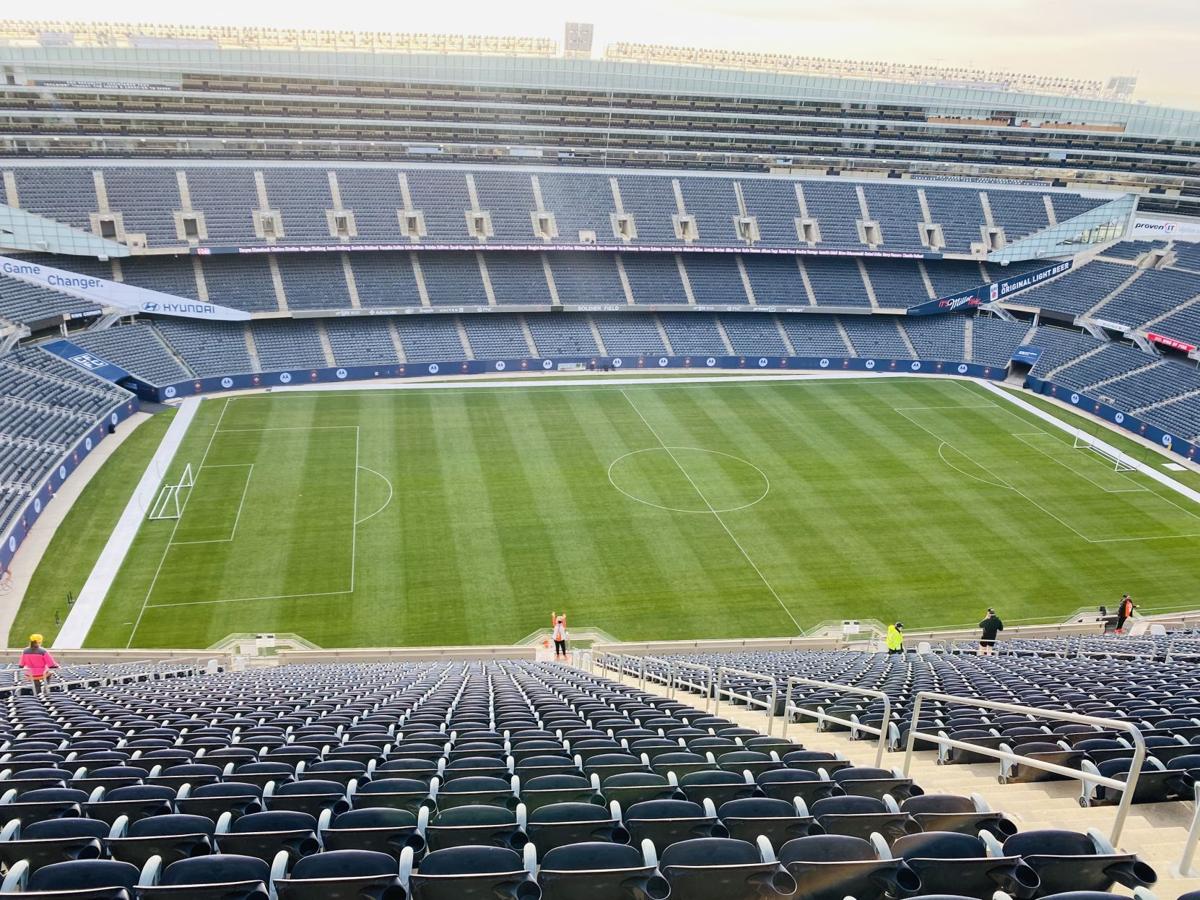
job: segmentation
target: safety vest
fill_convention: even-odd
[[[888,629],[886,640],[887,649],[892,650],[899,650],[903,649],[903,634],[896,629],[894,625],[890,625]]]

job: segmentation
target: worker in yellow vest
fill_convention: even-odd
[[[889,654],[903,654],[904,648],[903,623],[897,622],[888,626],[886,638],[886,646]]]

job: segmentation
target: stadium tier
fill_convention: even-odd
[[[1125,195],[1115,192],[1083,194],[1060,189],[949,186],[908,182],[858,184],[846,179],[797,179],[747,174],[734,178],[691,173],[643,174],[611,169],[604,176],[567,169],[465,169],[454,166],[389,168],[219,165],[211,166],[68,167],[12,164],[5,170],[8,206],[130,247],[135,253],[158,249],[366,245],[545,246],[575,246],[785,249],[919,255],[982,255],[1004,249],[1038,245],[1038,237]],[[1028,208],[1042,209],[1041,218],[1030,218]],[[1052,223],[1046,210],[1061,210]]]
[[[1180,416],[1189,406],[1174,403],[1200,393],[1200,375],[1194,367],[1160,357],[1129,343],[1102,341],[1085,331],[1050,325],[1038,327],[986,316],[921,317],[691,312],[670,313],[469,314],[390,318],[257,320],[248,325],[192,323],[164,320],[72,334],[71,342],[159,388],[200,378],[358,366],[395,368],[409,364],[453,364],[469,361],[573,360],[605,366],[610,358],[745,357],[907,360],[980,364],[1002,373],[1020,345],[1042,350],[1033,375],[1111,404],[1190,441],[1200,435],[1200,423]]]
[[[889,177],[936,172],[954,177],[1112,184],[1144,192],[1145,208],[1180,210],[1195,207],[1199,121],[1195,112],[1131,102],[1128,78],[1120,90],[1081,88],[1078,80],[924,67],[623,44],[612,45],[603,59],[558,55],[546,40],[363,35],[217,29],[150,26],[0,22],[0,68],[11,74],[0,87],[0,144],[12,157],[169,158],[496,162],[740,170],[854,171]],[[957,244],[990,214],[1010,220],[1014,235],[1040,227],[1067,208],[1002,191],[991,207],[969,204],[947,226]],[[871,208],[914,211],[913,198],[881,188],[868,192]],[[684,199],[716,214],[729,209],[729,198],[695,199],[685,188]],[[496,184],[496,195],[509,195],[519,216],[528,187]],[[161,173],[125,191],[170,190],[169,177]],[[915,234],[888,238],[898,245],[920,246]]]

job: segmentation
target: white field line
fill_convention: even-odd
[[[994,471],[961,450],[950,442],[946,441],[938,434],[916,421],[899,409],[893,408],[896,412],[939,442],[939,457],[949,466],[962,474],[966,474],[960,468],[949,463],[941,452],[941,446],[947,446],[972,462],[996,480],[996,486],[1002,486],[1014,492],[1047,515],[1055,520],[1086,542],[1094,544],[1126,542],[1135,542],[1200,537],[1200,534],[1184,534],[1141,537],[1134,537],[1099,539],[1093,539],[1080,532],[1076,528],[998,475]],[[1162,497],[1167,502],[1176,505],[1168,498]],[[988,484],[985,479],[975,478]],[[1060,423],[1065,429],[1070,427]],[[1010,411],[1005,411],[1014,416]]]
[[[1074,437],[1085,437],[1108,453],[1125,457],[1130,455],[1088,433],[1065,422],[1018,397],[991,384],[980,384],[984,389],[1057,428]],[[1158,470],[1135,459],[1130,459],[1132,464],[1136,470],[1191,501],[1200,505],[1200,492],[1181,484]],[[1197,514],[1163,497],[1168,501],[1194,516]]]
[[[803,630],[777,592],[712,505],[702,491],[679,461],[670,447],[667,446],[658,433],[622,388],[621,394],[659,444],[668,454],[711,513],[775,599],[799,632]]]
[[[357,524],[362,524],[369,520],[380,513],[389,506],[394,496],[394,489],[391,481],[381,473],[368,467],[359,466],[360,469],[371,473],[382,479],[387,484],[388,490],[388,495],[382,505],[374,511],[357,522]]]
[[[356,545],[357,527],[360,522],[355,521],[352,530],[352,543],[350,585],[348,589],[336,591],[213,599],[175,602],[176,603],[153,603],[145,602],[135,627],[135,631],[146,609],[222,604],[285,599],[297,599],[348,595],[353,594],[355,588],[356,568]],[[258,431],[291,430],[302,431],[335,428],[341,429],[355,428],[356,434],[353,516],[357,521],[358,494],[357,485],[359,468],[365,468],[358,465],[361,427],[357,425],[324,426],[250,429],[220,429],[218,420],[218,429],[214,431],[214,439],[217,433],[227,433],[241,431]],[[227,543],[233,540],[233,534],[228,540],[200,541],[172,541],[170,545],[177,546],[192,544]],[[392,500],[390,493],[387,502],[368,518],[377,514]],[[250,478],[248,474],[246,487],[243,491],[242,501],[243,505]],[[252,471],[254,464],[240,463],[226,466],[250,466]],[[240,520],[242,508],[240,505],[236,519]],[[202,461],[201,468],[213,468],[217,466],[204,466]],[[391,482],[384,478],[391,490]],[[234,532],[236,532],[237,520],[235,520]],[[163,564],[160,560],[160,571]],[[159,576],[156,571],[155,580]],[[147,602],[150,595],[148,591]]]
[[[358,425],[312,425],[307,426],[243,427],[220,429],[221,433],[241,433],[245,432],[256,433],[266,431],[303,431],[358,428]]]
[[[176,533],[186,510],[186,506],[194,490],[186,498],[170,534],[136,619],[127,642],[126,649],[130,648],[137,630],[142,620],[150,598],[171,548]],[[200,461],[198,468],[203,468],[220,428],[221,423],[232,400],[226,399]]]
[[[202,466],[201,468],[246,468],[247,472],[244,486],[235,518],[229,537],[220,539],[181,541],[174,541],[170,542],[176,546],[202,544],[231,543],[235,538],[254,468],[254,463],[239,463],[237,464],[229,464]]]
[[[351,563],[350,594],[354,591],[356,571],[356,553],[358,518],[358,488],[360,449],[361,428],[355,425],[355,451],[353,477],[352,541],[351,552]]]
[[[946,465],[967,477],[985,484],[1007,490],[1010,486],[1001,482],[993,482],[966,471],[947,459],[943,452],[945,447],[949,447],[961,455],[965,455],[948,442],[943,441],[939,444],[938,451],[938,456]]]
[[[1148,488],[1134,481],[1126,475],[1119,473],[1133,486],[1126,488],[1107,488],[1084,473],[1040,447],[1036,443],[1025,439],[1040,436],[1048,436],[1053,441],[1061,446],[1070,448],[1071,445],[1067,444],[1044,430],[1039,430],[1034,432],[1024,433],[1010,433],[1023,444],[1040,453],[1057,464],[1090,483],[1098,489],[1106,493],[1123,493],[1150,492]],[[1080,457],[1089,462],[1094,461],[1091,456]]]
[[[989,468],[949,442],[944,440],[940,435],[916,421],[904,413],[897,410],[901,416],[939,442],[939,456],[941,445],[948,446],[986,472],[1000,484],[1022,497],[1034,506],[1058,522],[1077,536],[1088,543],[1096,543],[1071,525],[1002,478]],[[962,472],[955,466],[951,466],[957,471]]]
[[[921,374],[909,372],[833,372],[821,370],[798,372],[771,370],[734,375],[630,377],[613,374],[607,377],[582,377],[551,373],[547,375],[532,373],[521,378],[468,381],[429,381],[420,376],[413,378],[349,384],[337,383],[270,386],[270,390],[258,389],[235,393],[240,398],[266,398],[274,394],[339,391],[349,394],[369,394],[379,391],[409,391],[438,390],[450,392],[467,392],[497,388],[530,390],[568,390],[575,387],[678,386],[690,384],[756,382],[766,381],[835,383],[874,379],[901,378],[942,379],[954,381],[971,380],[965,376]]]
[[[53,649],[77,649],[81,647],[136,537],[147,510],[159,492],[163,478],[202,402],[201,398],[193,397],[183,401],[109,537],[54,642]]]
[[[191,601],[183,601],[175,603],[162,603],[150,604],[145,608],[150,609],[184,607],[272,600],[289,599],[298,599],[347,595],[353,593],[353,589],[348,590],[292,594],[229,598]]]

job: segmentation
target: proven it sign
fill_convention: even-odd
[[[215,321],[239,321],[251,319],[249,313],[210,303],[188,299],[165,293],[59,269],[24,260],[0,257],[0,274],[21,281],[91,302],[100,307],[115,307],[129,314],[149,314]]]

